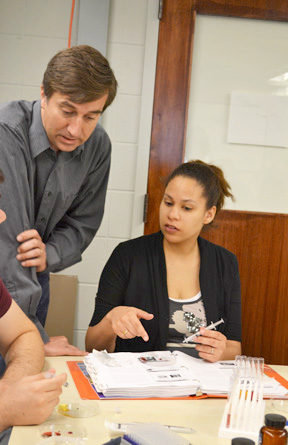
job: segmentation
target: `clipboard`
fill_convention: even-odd
[[[85,365],[83,361],[67,361],[68,367],[77,389],[81,399],[90,400],[116,400],[117,398],[106,397],[102,394],[97,392],[87,371]],[[202,394],[200,395],[193,395],[186,397],[179,397],[165,398],[161,397],[153,398],[144,398],[147,400],[195,400],[209,398],[227,398],[228,394],[222,395],[224,394]],[[269,366],[265,364],[264,371],[267,376],[273,378],[283,386],[287,389],[288,394],[288,381]],[[118,400],[144,400],[137,398],[122,398],[122,397]],[[271,398],[271,396],[268,396],[267,399]],[[281,396],[276,398],[281,399]]]

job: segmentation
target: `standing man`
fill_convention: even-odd
[[[10,294],[38,328],[45,344],[46,355],[65,355],[79,354],[79,350],[57,338],[50,341],[44,330],[49,301],[49,272],[57,272],[81,261],[81,255],[95,236],[102,220],[109,173],[111,145],[109,137],[101,126],[97,124],[102,112],[113,102],[117,88],[117,82],[107,60],[95,49],[85,44],[60,51],[50,61],[45,72],[41,89],[41,101],[32,102],[20,101],[5,104],[0,107],[0,166],[5,172],[6,179],[3,185],[2,208],[9,219],[9,225],[5,221],[2,225],[3,246],[0,257],[0,268],[1,276]]]

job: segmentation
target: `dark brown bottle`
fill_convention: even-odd
[[[232,439],[231,445],[255,445],[255,442],[253,440],[246,438],[241,437],[237,437]]]
[[[276,414],[265,414],[265,425],[260,430],[259,441],[259,445],[287,445],[287,432],[285,428],[286,423],[286,419],[284,416]]]

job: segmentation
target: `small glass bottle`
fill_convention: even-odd
[[[285,428],[286,423],[286,419],[284,416],[276,414],[265,414],[265,425],[260,430],[259,441],[259,445],[287,445],[287,432]]]
[[[255,442],[253,440],[246,438],[241,437],[237,437],[232,439],[231,445],[255,445]]]

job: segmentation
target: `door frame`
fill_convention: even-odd
[[[145,197],[147,189],[147,183],[149,163],[149,155],[151,134],[153,106],[155,82],[155,77],[157,56],[159,23],[158,15],[159,5],[159,0],[149,0],[148,6],[146,34],[143,76],[141,102],[140,119],[138,143],[138,148],[137,161],[135,175],[135,182],[132,219],[131,224],[131,237],[134,238],[143,235],[144,231],[144,224],[143,213]]]
[[[159,26],[159,33],[152,124],[147,191],[148,198],[147,219],[144,229],[145,235],[159,230],[158,214],[163,192],[162,180],[178,165],[183,162],[185,150],[186,128],[187,124],[194,32],[197,14],[216,15],[220,16],[281,21],[288,21],[288,3],[281,0],[246,0],[245,6],[243,0],[162,0],[163,13]]]

